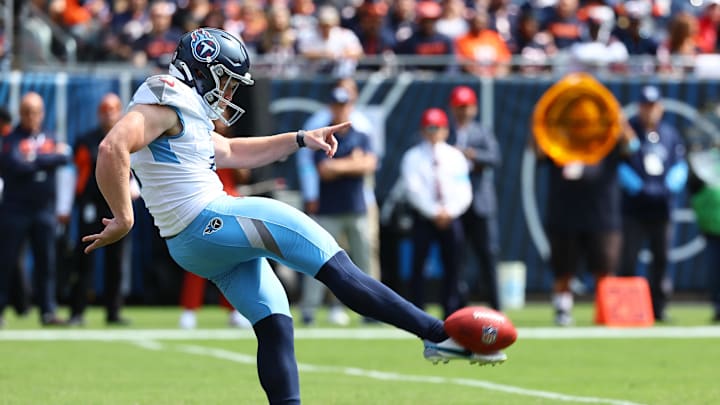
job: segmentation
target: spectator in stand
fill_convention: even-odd
[[[469,272],[471,291],[480,287],[487,293],[488,303],[493,309],[500,309],[497,280],[497,264],[500,249],[499,230],[497,219],[497,199],[495,190],[494,171],[501,165],[501,152],[496,138],[491,130],[477,122],[478,108],[477,97],[473,89],[467,86],[458,86],[452,89],[449,101],[452,125],[451,144],[463,152],[470,166],[470,178],[473,190],[473,197],[471,206],[461,217],[464,233],[470,244],[470,251],[477,259],[478,271]]]
[[[460,259],[464,242],[463,232],[460,217],[469,208],[472,198],[472,188],[469,177],[469,166],[467,160],[460,150],[445,143],[449,134],[447,114],[439,108],[431,108],[424,111],[421,120],[420,129],[423,141],[405,152],[401,161],[400,177],[404,187],[406,198],[416,212],[411,237],[413,246],[412,269],[409,292],[409,298],[418,308],[424,308],[426,302],[425,291],[425,264],[431,243],[438,241],[442,260],[443,276],[440,299],[445,318],[464,305],[465,299],[460,289]]]
[[[284,4],[277,4],[270,7],[267,12],[268,27],[262,35],[258,43],[257,50],[259,54],[264,55],[272,61],[271,74],[282,74],[289,75],[298,74],[295,62],[295,57],[298,53],[297,42],[297,32],[291,25],[291,17],[290,10]]]
[[[71,33],[78,43],[78,57],[82,60],[92,61],[99,56],[98,52],[100,49],[100,34],[106,27],[109,22],[111,15],[110,5],[104,0],[88,0],[84,1],[74,0],[51,0],[49,6],[50,16],[57,21]],[[54,16],[55,12],[59,15]]]
[[[60,325],[66,323],[56,316],[56,260],[55,235],[58,224],[56,216],[56,169],[70,162],[71,149],[66,143],[56,141],[52,133],[43,129],[44,115],[44,102],[41,96],[33,91],[22,96],[20,107],[20,124],[4,139],[0,156],[0,170],[3,174],[5,188],[0,207],[0,234],[13,236],[6,237],[0,245],[0,325],[2,325],[2,314],[8,302],[10,273],[18,268],[23,242],[29,240],[33,257],[33,291],[36,303],[39,307],[41,325]]]
[[[659,46],[657,55],[660,66],[660,72],[668,74],[680,75],[694,71],[695,56],[699,53],[696,41],[698,30],[697,18],[689,13],[683,12],[674,15],[669,24],[668,29],[668,38]]]
[[[183,33],[180,30],[172,26],[172,18],[175,6],[170,2],[165,0],[161,0],[153,3],[150,7],[150,15],[152,26],[151,31],[145,34],[133,44],[134,53],[133,62],[136,66],[144,66],[149,65],[161,69],[167,69],[172,58],[178,42]]]
[[[241,38],[250,52],[256,52],[257,45],[261,38],[263,33],[268,27],[268,22],[266,18],[264,10],[258,0],[244,0],[241,10],[240,19],[242,23]]]
[[[632,64],[628,66],[629,73],[638,73],[651,74],[656,71],[656,58],[658,47],[658,43],[650,28],[652,19],[651,10],[651,6],[648,2],[640,0],[632,0],[625,3],[623,9],[624,14],[621,14],[618,19],[616,28],[613,33],[625,46],[631,56],[634,60]],[[641,56],[645,57],[641,60],[637,60]]]
[[[541,30],[549,33],[553,38],[555,45],[561,50],[568,48],[573,44],[581,41],[582,29],[583,25],[577,16],[578,8],[578,0],[558,0],[554,6],[547,8],[543,10],[545,15],[542,20],[541,26]]]
[[[707,3],[699,18],[698,25],[697,46],[702,53],[717,53],[720,49],[720,43],[718,43],[718,28],[720,25],[720,0],[712,0]]]
[[[417,26],[410,37],[406,40],[399,43],[394,51],[399,55],[412,55],[428,57],[432,57],[428,65],[416,65],[408,64],[408,67],[421,70],[430,70],[439,72],[444,71],[454,71],[455,69],[453,57],[455,53],[452,40],[447,36],[437,32],[436,28],[436,24],[442,13],[442,7],[437,3],[431,0],[421,0],[417,5],[416,15],[417,17]]]
[[[291,25],[296,31],[298,36],[298,42],[302,38],[313,36],[316,29],[317,22],[317,18],[315,17],[316,7],[313,0],[295,0],[292,2]]]
[[[629,121],[640,143],[640,148],[619,165],[618,173],[623,192],[623,246],[619,276],[633,276],[637,274],[638,255],[644,244],[648,243],[652,259],[647,276],[650,286],[654,316],[656,321],[667,321],[666,309],[668,298],[672,290],[672,283],[668,275],[668,253],[671,245],[673,226],[671,219],[671,213],[676,203],[676,196],[685,189],[688,173],[688,165],[685,159],[685,147],[682,137],[676,128],[663,118],[664,109],[659,89],[654,86],[644,86],[641,92],[638,115]]]
[[[185,270],[182,285],[180,297],[180,304],[183,309],[179,321],[179,327],[183,329],[194,329],[197,325],[197,310],[203,305],[207,279]],[[238,169],[220,168],[215,170],[222,183],[223,189],[229,196],[239,197],[240,195],[237,190],[238,185],[248,183],[250,176],[250,170],[246,169]],[[223,294],[219,292],[219,305],[228,311],[228,326],[233,327],[246,329],[251,327],[250,322],[232,306]],[[218,120],[214,122],[216,131],[224,136],[228,136],[229,132],[229,128],[222,122]]]
[[[395,37],[385,21],[388,10],[387,2],[382,1],[366,0],[358,10],[358,20],[355,32],[359,40],[362,45],[364,54],[369,55],[377,56],[393,52],[396,42]],[[378,69],[378,64],[367,65],[371,69]]]
[[[470,31],[465,35],[456,40],[455,44],[462,69],[466,72],[478,76],[501,76],[506,74],[509,70],[512,56],[501,36],[495,31],[489,29],[487,25],[488,21],[487,13],[483,10],[477,10],[474,14],[470,21]]]
[[[188,0],[177,2],[178,6],[176,10],[174,10],[172,17],[172,25],[182,32],[188,32],[200,27],[204,21],[213,9],[213,3],[209,0]]]
[[[244,28],[244,23],[242,19],[242,3],[235,1],[226,2],[222,8],[217,8],[224,14],[225,22],[222,28],[238,38],[242,38],[242,32]]]
[[[505,42],[508,45],[512,42],[514,34],[517,32],[518,18],[521,12],[520,7],[508,0],[488,0],[487,11],[489,19],[488,27],[499,33]]]
[[[222,9],[217,8],[213,8],[206,16],[201,23],[199,27],[208,27],[222,29],[225,25],[227,20],[224,13]]]
[[[111,218],[112,214],[97,185],[95,174],[95,168],[98,152],[98,147],[103,138],[122,115],[123,109],[122,102],[116,94],[108,93],[102,98],[97,111],[99,126],[78,138],[73,149],[75,166],[77,171],[77,180],[75,186],[75,203],[78,215],[78,230],[80,235],[97,232],[103,228],[103,218]],[[103,292],[105,307],[105,320],[108,325],[127,325],[130,321],[121,316],[120,312],[123,304],[122,285],[123,267],[128,265],[131,238],[125,238],[116,244],[103,248],[104,285]],[[93,278],[96,260],[94,254],[87,255],[83,253],[84,244],[77,242],[75,246],[75,268],[71,278],[70,299],[70,325],[81,326],[85,323],[84,315],[87,305],[90,283]],[[128,179],[131,183],[131,191],[133,199],[139,198],[139,188],[136,182],[128,172]]]
[[[469,13],[464,0],[441,0],[442,12],[441,16],[438,20],[436,26],[437,32],[445,35],[454,40],[466,34],[470,28],[467,20]]]
[[[586,8],[587,16],[583,38],[582,42],[577,42],[568,47],[571,59],[571,69],[591,72],[624,71],[629,57],[628,51],[624,44],[612,35],[615,18],[615,14],[609,6],[598,5]]]
[[[557,48],[554,43],[553,38],[548,32],[539,32],[539,24],[536,16],[534,12],[529,10],[525,10],[519,16],[517,28],[517,32],[510,44],[509,48],[513,54],[518,54],[521,56],[520,65],[512,67],[516,70],[525,74],[530,74],[551,71],[550,59],[557,54]]]
[[[619,16],[617,26],[613,34],[624,43],[630,55],[650,55],[654,56],[657,54],[658,44],[652,33],[644,29],[644,26],[651,17],[651,7],[649,3],[639,0],[632,0],[624,3],[624,15]]]
[[[417,4],[416,0],[394,0],[391,4],[388,20],[389,27],[394,34],[396,43],[402,42],[410,38],[415,30],[416,12]]]
[[[311,62],[311,68],[320,73],[331,74],[338,77],[351,76],[355,71],[358,61],[363,55],[362,45],[356,35],[351,31],[339,26],[340,18],[338,11],[332,6],[321,6],[317,14],[318,24],[312,35],[299,38],[299,52]]]
[[[132,45],[153,28],[150,18],[148,7],[148,0],[130,0],[126,11],[114,15],[110,22],[110,28],[104,37],[103,42],[106,59],[129,61],[132,59],[133,51]]]

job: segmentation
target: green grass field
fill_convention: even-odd
[[[709,305],[677,304],[670,308],[674,323],[643,329],[618,329],[591,327],[592,307],[581,303],[575,311],[578,328],[555,328],[550,324],[551,312],[547,304],[532,304],[523,309],[507,312],[519,329],[519,340],[507,350],[509,361],[499,367],[479,367],[460,362],[434,366],[421,357],[422,344],[415,338],[387,326],[362,327],[356,317],[351,328],[334,328],[327,325],[296,329],[296,350],[300,368],[303,403],[308,404],[611,404],[672,404],[695,405],[720,403],[720,326],[709,325]],[[199,313],[199,330],[183,331],[176,328],[179,308],[129,308],[125,314],[134,321],[130,328],[106,328],[102,321],[102,310],[91,309],[85,328],[38,328],[36,316],[18,319],[8,312],[8,325],[0,333],[0,404],[264,404],[266,399],[258,383],[254,361],[255,341],[252,332],[225,328],[226,314],[216,307],[207,307]]]

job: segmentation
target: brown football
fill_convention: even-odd
[[[511,321],[505,314],[490,308],[479,306],[471,306],[460,309],[453,313],[445,320],[444,327],[448,335],[459,344],[471,352],[485,354],[496,352],[513,344],[517,338],[517,331]]]

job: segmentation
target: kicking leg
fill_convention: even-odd
[[[388,287],[364,273],[352,263],[344,251],[340,251],[325,264],[317,274],[316,278],[326,284],[335,295],[346,305],[357,313],[385,322],[412,333],[424,339],[424,357],[436,364],[441,361],[446,363],[452,360],[460,359],[483,365],[490,364],[494,365],[504,362],[507,358],[504,353],[480,354],[470,352],[453,341],[444,330],[443,322],[431,316],[397,294]]]
[[[448,338],[443,326],[443,322],[423,311],[396,293],[388,287],[364,273],[353,263],[344,251],[340,251],[324,264],[315,277],[322,282],[348,307],[359,314],[376,319],[412,333],[421,338],[433,342],[440,342]]]

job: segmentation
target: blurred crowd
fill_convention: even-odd
[[[344,76],[358,69],[372,71],[399,67],[495,76],[513,72],[538,73],[560,69],[604,69],[612,73],[683,74],[695,71],[708,74],[709,67],[717,62],[714,55],[718,49],[717,32],[720,21],[720,1],[629,0],[326,0],[33,0],[18,4],[20,22],[16,23],[22,49],[35,49],[38,61],[51,56],[67,57],[58,46],[58,30],[41,36],[38,21],[42,19],[70,34],[77,43],[77,60],[81,62],[130,62],[139,67],[166,67],[181,34],[201,26],[218,27],[234,34],[245,42],[258,66],[271,74],[292,76],[311,70]]]

